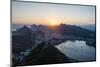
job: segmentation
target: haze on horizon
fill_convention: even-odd
[[[12,1],[12,23],[15,24],[43,24],[47,25],[51,23],[52,22],[56,22],[56,25],[58,22],[58,24],[62,23],[67,24],[82,25],[91,24],[95,24],[95,6],[86,6],[74,5],[54,4],[41,3],[27,2],[22,2]]]

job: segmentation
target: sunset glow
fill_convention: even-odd
[[[37,24],[52,25],[59,25],[62,21],[65,24],[73,24],[71,25],[76,24],[74,25],[81,24],[81,25],[88,24],[95,24],[95,6],[88,6],[68,5],[67,4],[65,5],[52,4],[40,3],[36,3],[20,2],[12,2],[12,23],[17,24]]]
[[[52,26],[59,25],[59,21],[58,21],[54,19],[49,19],[48,22],[48,24]]]

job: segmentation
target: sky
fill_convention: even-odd
[[[95,24],[95,6],[82,6],[78,5],[60,4],[41,3],[29,2],[22,2],[12,1],[12,23],[15,24],[42,24],[46,25],[51,24],[62,24],[60,23],[66,24],[79,25],[94,24]]]

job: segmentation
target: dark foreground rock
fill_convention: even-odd
[[[13,65],[16,66],[21,66],[32,65],[36,65],[49,64],[54,64],[61,63],[65,63],[78,62],[75,60],[71,59],[67,57],[62,53],[55,47],[51,45],[49,45],[46,47],[44,47],[44,43],[41,44],[36,48],[30,52],[30,54],[24,57],[23,61],[18,64]]]

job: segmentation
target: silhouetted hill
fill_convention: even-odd
[[[18,34],[27,35],[32,35],[33,31],[31,29],[24,25],[23,27],[18,30],[17,31]]]
[[[49,39],[49,38],[54,41],[56,40],[53,39],[57,39],[57,38],[61,41],[57,43],[57,41],[55,44],[55,45],[65,41],[68,40],[82,40],[86,41],[88,45],[96,47],[94,46],[96,46],[95,43],[96,35],[95,37],[96,33],[96,32],[86,29],[83,28],[79,26],[73,25],[61,24],[58,26],[52,26],[38,25],[34,25],[36,24],[29,26],[32,28],[27,28],[29,27],[25,26],[21,28],[17,31],[19,35],[20,34],[24,34],[28,33],[26,34],[31,35],[31,33],[34,37],[33,40],[36,40],[34,39],[42,41],[41,40],[43,41],[45,39]]]
[[[96,32],[94,31],[96,31],[95,27],[96,28],[95,24],[91,24],[89,25],[80,25],[80,27],[81,27],[88,30]]]
[[[53,64],[60,63],[73,62],[77,62],[77,61],[65,56],[65,55],[56,48],[55,49],[54,45],[57,45],[64,42],[64,41],[71,40],[79,40],[86,41],[87,45],[91,46],[96,47],[96,37],[95,35],[96,33],[92,31],[85,29],[82,28],[78,26],[73,25],[61,24],[61,25],[53,27],[42,25],[34,25],[30,26],[30,28],[26,26],[25,25],[16,31],[12,32],[12,43],[13,57],[14,55],[13,59],[14,63],[13,64],[14,66],[18,65],[16,66],[23,65],[29,65],[46,64]],[[28,55],[23,55],[23,56],[19,53],[21,52],[25,52],[25,50],[26,50],[34,47],[32,46],[35,45],[35,48],[33,49],[32,50]],[[19,58],[23,57],[23,59],[21,59]],[[23,60],[21,61],[18,60]],[[45,41],[47,42],[44,42]]]
[[[21,51],[32,47],[32,41],[33,33],[31,29],[26,26],[24,26],[12,34],[12,42],[13,46],[12,44],[13,50],[13,51],[18,53],[19,52]]]
[[[72,25],[61,24],[59,27],[60,30],[63,35],[71,35],[83,37],[89,37],[94,36],[94,32],[90,31],[86,29],[84,29],[78,26]]]
[[[67,57],[55,47],[54,46],[50,44],[45,44],[44,42],[40,44],[39,44],[37,48],[33,49],[28,56],[24,57],[24,60],[20,63],[16,65],[21,65],[19,66],[27,65],[37,65],[46,64],[50,64],[63,63],[75,62],[79,62],[73,59],[71,59]]]
[[[83,40],[83,41],[86,41],[87,45],[91,46],[96,47],[96,32],[91,31],[80,27],[78,26],[75,26],[75,25],[66,25],[66,24],[61,24],[60,27],[59,27],[62,34],[66,36],[66,38],[68,38],[70,40],[72,39],[72,40]],[[67,35],[67,36],[66,35]],[[71,36],[71,37],[70,37]],[[68,37],[69,37],[69,38]]]

